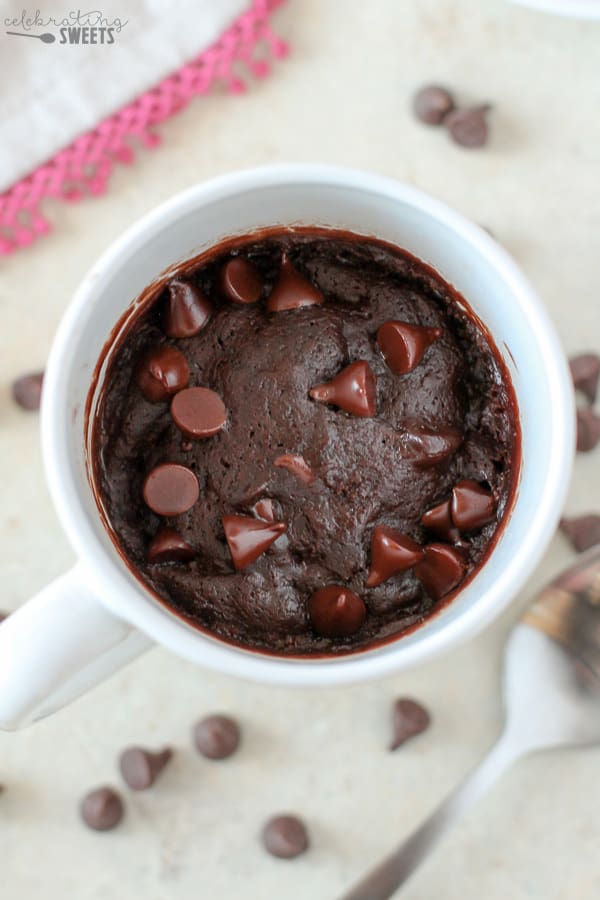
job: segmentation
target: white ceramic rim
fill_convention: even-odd
[[[75,552],[89,572],[94,591],[104,606],[180,656],[230,675],[285,686],[331,686],[376,678],[420,664],[474,636],[508,606],[538,563],[557,524],[567,491],[574,449],[574,398],[562,347],[542,303],[508,253],[473,223],[428,194],[390,178],[364,171],[326,165],[295,164],[267,166],[230,173],[192,187],[163,203],[134,224],[106,250],[81,283],[62,319],[51,350],[46,373],[41,418],[42,445],[49,488],[62,525]],[[65,401],[70,370],[62,363],[71,342],[76,340],[79,317],[88,303],[88,294],[97,279],[105,276],[123,256],[139,247],[174,220],[201,205],[250,189],[287,184],[322,184],[357,187],[416,206],[470,242],[499,272],[526,312],[532,332],[536,334],[554,399],[548,487],[525,539],[509,565],[477,603],[437,633],[425,633],[418,643],[403,646],[401,639],[382,648],[388,652],[378,654],[377,648],[339,657],[292,660],[235,647],[196,630],[148,596],[140,580],[136,590],[94,534],[63,449],[69,433],[69,411]]]
[[[511,3],[536,10],[571,18],[593,20],[600,20],[600,0],[509,0]]]

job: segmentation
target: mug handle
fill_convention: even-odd
[[[152,643],[149,638],[129,624],[115,617],[100,604],[90,588],[93,579],[79,562],[69,572],[52,582],[21,608],[0,624],[0,729],[14,730],[46,717],[72,701],[145,651]]]

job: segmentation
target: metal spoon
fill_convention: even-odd
[[[449,829],[498,779],[510,765],[523,756],[544,749],[600,743],[600,544],[579,557],[576,564],[551,582],[538,596],[533,606],[511,633],[505,650],[503,683],[506,714],[505,727],[499,739],[480,764],[398,849],[391,854],[339,900],[388,900],[426,858]]]
[[[23,36],[31,38],[36,38],[47,44],[55,42],[56,38],[54,34],[50,33],[34,34],[8,31],[5,33],[9,35],[19,36]]]

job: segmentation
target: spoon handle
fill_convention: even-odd
[[[441,804],[398,848],[373,869],[353,888],[337,900],[388,900],[399,886],[403,885],[434,848],[445,834],[498,779],[509,766],[523,754],[523,750],[506,731],[474,771],[463,780],[458,786]]]

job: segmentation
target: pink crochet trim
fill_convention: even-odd
[[[205,94],[219,81],[225,82],[228,91],[242,93],[247,86],[238,73],[241,66],[257,77],[263,77],[270,72],[269,62],[263,57],[282,58],[288,51],[287,45],[272,32],[269,24],[270,16],[285,0],[252,0],[249,9],[238,17],[213,45],[156,86],[116,113],[103,120],[96,128],[82,135],[0,196],[0,257],[28,245],[51,230],[52,226],[41,210],[42,201],[47,197],[70,202],[105,192],[115,163],[129,164],[135,159],[131,138],[150,148],[160,143],[161,137],[153,128],[184,108],[194,96]]]

